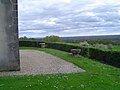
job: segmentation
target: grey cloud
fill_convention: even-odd
[[[19,16],[20,34],[23,35],[32,35],[32,33],[28,32],[24,32],[22,31],[33,30],[43,30],[47,32],[42,32],[42,36],[51,34],[62,35],[60,36],[65,35],[69,36],[72,35],[85,35],[86,32],[86,35],[99,34],[98,32],[104,33],[106,34],[107,32],[111,33],[113,32],[118,33],[120,32],[119,27],[120,29],[120,23],[119,25],[120,20],[120,16],[118,13],[119,8],[120,10],[120,6],[116,5],[108,5],[96,6],[95,8],[91,9],[85,9],[85,10],[82,8],[86,8],[87,5],[93,2],[93,0],[87,0],[83,1],[79,0],[74,0],[73,2],[69,4],[64,4],[66,3],[59,4],[59,3],[44,7],[39,7],[38,5],[38,9],[35,9],[32,11],[21,12],[21,10],[19,10]],[[53,25],[49,23],[49,19],[52,18],[57,18],[57,20],[56,21],[52,21],[55,23]],[[90,12],[94,14],[93,16],[92,16],[88,14],[88,15],[85,14]],[[80,10],[79,12],[75,12],[76,10]],[[47,20],[46,21],[48,20],[48,23],[43,21]],[[34,35],[38,35],[37,33]],[[38,22],[40,21],[41,23]],[[36,23],[35,21],[36,19]],[[68,29],[68,33],[67,31]],[[72,32],[69,32],[70,31]]]

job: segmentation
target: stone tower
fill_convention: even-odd
[[[18,34],[18,13],[17,0],[0,0],[0,71],[13,71],[20,70],[20,66],[19,53],[19,49]]]

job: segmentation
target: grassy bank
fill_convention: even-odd
[[[0,90],[119,90],[120,88],[120,69],[94,61],[90,59],[82,57],[75,57],[68,55],[68,53],[61,51],[52,49],[44,48],[46,49],[34,48],[29,48],[23,47],[20,49],[30,49],[43,51],[49,53],[65,60],[71,62],[87,71],[82,73],[63,74],[58,74],[44,75],[40,75],[22,76],[16,76],[0,77]]]

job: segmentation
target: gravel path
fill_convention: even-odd
[[[78,67],[71,63],[65,61],[59,58],[52,55],[48,54],[44,52],[33,50],[20,50],[20,57],[21,69],[20,71],[4,72],[0,72],[0,76],[16,75],[24,75],[39,74],[49,74],[64,73],[69,73],[80,72],[84,72],[84,70]]]

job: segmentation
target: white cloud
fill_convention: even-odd
[[[50,24],[51,25],[55,25],[57,20],[59,19],[55,18],[49,18],[48,20],[44,20],[43,23]]]
[[[59,19],[57,18],[52,18],[54,17],[50,18],[49,18],[41,20],[37,19],[39,20],[34,20],[31,22],[38,24],[44,24],[51,25],[55,25],[57,20]]]
[[[43,33],[47,31],[42,30],[27,30],[25,31],[19,31],[22,33]]]
[[[85,15],[88,16],[97,16],[92,12],[86,12]]]
[[[70,32],[68,33],[73,32],[75,31],[72,30],[64,30],[61,32]]]

